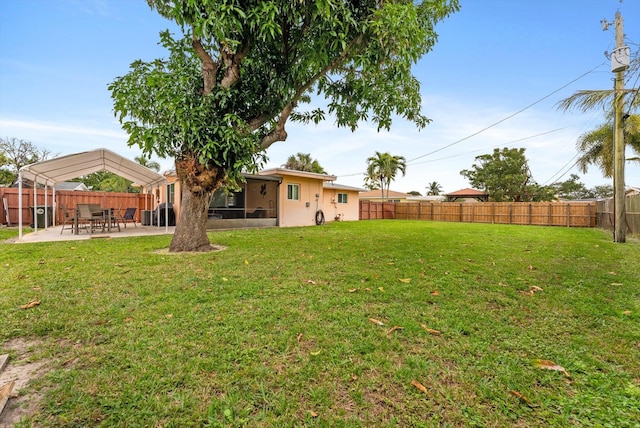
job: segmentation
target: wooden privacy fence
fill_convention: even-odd
[[[483,223],[580,227],[596,227],[596,202],[578,202],[500,203],[453,203],[437,202],[382,202],[360,201],[360,219],[396,219]]]
[[[631,196],[627,196],[625,204],[626,204],[626,216],[627,232],[634,234],[640,234],[640,195],[633,195]],[[614,222],[614,203],[613,199],[608,199],[597,202],[597,225],[605,229],[613,230]]]
[[[55,216],[57,225],[63,219],[62,204],[69,210],[75,209],[77,204],[98,204],[103,207],[124,211],[127,207],[136,207],[136,221],[140,222],[141,211],[153,209],[153,197],[149,194],[102,192],[87,191],[56,191],[56,198],[57,209]],[[10,221],[13,226],[18,226],[19,198],[19,188],[0,188],[0,201],[6,197]],[[33,196],[33,189],[22,189],[22,215],[24,226],[33,224],[32,206],[34,205]],[[47,205],[49,210],[53,208],[53,199],[49,188],[46,203],[43,189],[38,189],[37,196],[37,206]],[[4,208],[0,204],[0,224],[8,224]]]

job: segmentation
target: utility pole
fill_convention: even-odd
[[[614,110],[615,114],[614,125],[614,193],[614,242],[625,243],[626,237],[625,176],[624,172],[625,162],[624,119],[624,76],[626,67],[623,64],[614,68],[614,61],[617,61],[616,55],[622,55],[625,49],[624,44],[623,21],[621,13],[618,10],[615,17],[616,49],[612,55],[612,69],[615,73],[614,96]]]

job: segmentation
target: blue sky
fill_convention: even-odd
[[[433,51],[414,67],[420,81],[425,114],[434,121],[420,132],[411,124],[396,119],[390,132],[377,132],[374,126],[363,123],[355,133],[335,127],[330,120],[319,125],[288,124],[289,140],[274,144],[267,153],[270,167],[280,166],[291,153],[310,153],[330,173],[338,176],[338,183],[361,187],[367,158],[378,151],[401,155],[409,161],[406,175],[392,184],[392,190],[423,192],[429,183],[437,180],[447,193],[470,185],[458,172],[472,167],[475,157],[501,147],[524,147],[535,180],[542,185],[569,178],[576,155],[575,143],[579,136],[604,122],[605,112],[560,112],[555,104],[580,89],[611,89],[613,84],[609,61],[603,53],[616,47],[614,29],[602,30],[600,20],[613,21],[617,9],[623,13],[627,43],[636,54],[640,43],[640,0],[461,0],[462,9],[438,26],[439,40]],[[0,136],[24,139],[60,155],[104,147],[131,158],[142,153],[137,147],[127,147],[127,137],[114,118],[108,84],[128,71],[129,64],[136,59],[151,60],[166,55],[158,45],[158,32],[175,26],[152,11],[143,0],[0,0]],[[610,183],[594,168],[580,178],[588,187]],[[626,163],[626,184],[640,186],[640,166]],[[173,167],[172,159],[157,159],[165,170]],[[636,76],[628,76],[628,87],[639,84]]]

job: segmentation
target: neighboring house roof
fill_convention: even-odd
[[[445,194],[445,196],[481,196],[488,195],[488,194],[482,191],[475,189],[470,188],[466,188],[460,190]]]
[[[427,195],[423,196],[416,196],[408,197],[407,200],[412,201],[432,201],[441,202],[446,200],[447,199],[445,195]]]
[[[625,195],[629,196],[634,195],[640,194],[640,187],[627,187],[625,191]]]
[[[56,184],[55,183],[54,189],[57,191],[62,191],[60,190],[67,191],[86,191],[90,190],[84,183],[80,182],[61,182]]]
[[[470,188],[466,188],[457,191],[445,194],[448,202],[453,202],[460,199],[475,199],[480,201],[487,202],[489,198],[489,194],[479,190]]]
[[[360,199],[381,198],[382,196],[382,192],[379,188],[378,190],[360,192]],[[387,196],[387,192],[385,190],[385,198],[408,198],[413,196],[405,193],[389,190]]]
[[[349,191],[353,191],[362,192],[363,190],[364,189],[350,186],[342,185],[337,183],[331,182],[326,182],[324,183],[323,184],[323,188],[328,189],[342,190]]]
[[[258,172],[258,175],[262,176],[266,175],[285,176],[294,176],[306,178],[317,179],[324,181],[334,181],[338,178],[333,175],[315,173],[295,170],[284,168],[273,168],[271,169],[263,170]]]

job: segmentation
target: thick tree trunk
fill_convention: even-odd
[[[176,172],[181,184],[181,199],[179,217],[169,251],[174,252],[186,252],[190,251],[205,252],[211,250],[211,244],[207,236],[206,225],[208,214],[208,209],[212,195],[221,184],[224,178],[224,171],[219,168],[201,165],[195,156],[186,156],[181,160],[176,160]]]

